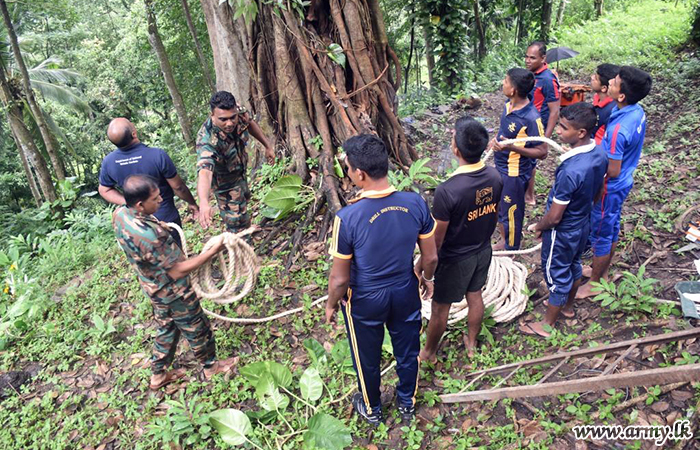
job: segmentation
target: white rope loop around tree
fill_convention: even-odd
[[[482,290],[483,301],[485,309],[493,306],[491,316],[498,324],[510,321],[522,314],[526,308],[528,297],[524,292],[528,271],[525,265],[508,257],[533,253],[541,249],[541,243],[528,249],[520,250],[512,250],[494,251],[486,283]],[[467,318],[468,312],[468,304],[465,296],[460,302],[451,305],[448,318],[448,325],[452,325]],[[530,142],[543,142],[561,153],[566,151],[562,146],[550,139],[543,137],[527,137],[500,141],[500,144],[505,145]],[[431,299],[422,299],[422,316],[429,320],[431,316]],[[489,150],[481,160],[487,161],[493,154],[493,150]]]

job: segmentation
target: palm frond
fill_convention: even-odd
[[[67,69],[49,68],[40,68],[36,67],[28,70],[30,78],[33,82],[35,80],[55,84],[63,84],[63,85],[76,83],[81,77],[78,73]]]
[[[62,105],[67,106],[77,111],[87,115],[90,113],[91,109],[89,105],[80,97],[77,91],[69,87],[59,85],[44,81],[32,79],[31,82],[32,87],[40,92],[44,98],[49,99]]]

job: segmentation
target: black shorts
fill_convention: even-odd
[[[484,249],[462,260],[455,262],[439,262],[438,266],[435,273],[435,286],[433,300],[438,303],[447,304],[460,302],[464,297],[467,292],[476,292],[481,290],[486,282],[491,261],[492,253],[490,244]]]

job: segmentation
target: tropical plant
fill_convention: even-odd
[[[293,212],[300,211],[314,200],[313,189],[302,184],[302,179],[297,175],[288,175],[279,179],[263,199],[266,208],[262,208],[261,213],[266,217],[277,220],[284,218]]]

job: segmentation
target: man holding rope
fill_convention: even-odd
[[[572,149],[560,156],[561,164],[556,168],[554,185],[550,191],[544,217],[534,226],[535,236],[542,239],[541,260],[545,281],[550,292],[545,317],[541,322],[522,323],[520,329],[523,333],[545,337],[550,335],[549,327],[553,327],[559,315],[569,318],[574,318],[573,302],[582,277],[581,255],[585,249],[588,239],[591,212],[595,198],[600,195],[604,176],[607,169],[607,160],[604,149],[591,140],[591,136],[597,121],[596,113],[593,105],[585,103],[576,103],[563,109],[557,133],[563,143],[572,145]]]
[[[549,150],[545,143],[532,142],[503,145],[498,141],[519,138],[544,136],[544,131],[539,113],[527,97],[535,84],[535,77],[530,71],[520,68],[509,69],[503,81],[503,92],[509,100],[504,107],[497,138],[491,141],[495,165],[503,180],[503,190],[498,209],[501,238],[493,250],[518,250],[520,246],[525,210],[525,193],[532,174],[533,159],[545,159]]]
[[[199,222],[205,230],[211,223],[213,211],[209,204],[209,197],[213,188],[216,197],[221,217],[228,232],[236,233],[250,226],[250,217],[247,211],[247,203],[250,197],[246,175],[248,158],[246,147],[251,133],[265,148],[265,155],[269,163],[274,163],[275,157],[273,148],[257,123],[251,119],[246,109],[238,105],[233,95],[226,91],[218,91],[210,99],[211,115],[202,126],[197,135],[196,146],[198,154],[197,167],[198,174],[197,191],[200,202]]]
[[[202,365],[205,378],[209,380],[214,374],[228,372],[235,364],[238,358],[231,358],[218,362],[215,353],[215,342],[210,325],[191,286],[188,275],[209,260],[221,250],[223,241],[197,256],[187,259],[173,239],[167,226],[153,216],[162,201],[157,182],[147,175],[131,175],[123,182],[123,190],[126,206],[117,207],[113,215],[113,225],[118,243],[125,253],[128,260],[136,271],[143,290],[150,298],[158,327],[151,365],[153,373],[150,380],[150,388],[156,390],[184,376],[184,369],[166,371],[166,367],[173,362],[180,334],[184,335],[195,355]]]
[[[350,138],[342,145],[347,155],[345,160],[349,179],[363,191],[349,205],[338,212],[334,220],[332,241],[329,252],[334,258],[329,280],[329,292],[326,307],[326,321],[331,324],[340,305],[343,311],[354,366],[358,376],[359,392],[352,399],[353,408],[365,421],[377,427],[383,419],[380,397],[380,366],[385,324],[390,333],[399,381],[396,388],[398,409],[404,421],[414,418],[419,365],[420,335],[422,321],[418,279],[413,269],[413,254],[417,242],[423,259],[421,277],[426,286],[427,294],[432,297],[434,273],[437,262],[437,254],[434,240],[435,222],[425,201],[416,193],[398,192],[388,183],[388,155],[385,145],[377,136],[366,134]]]

